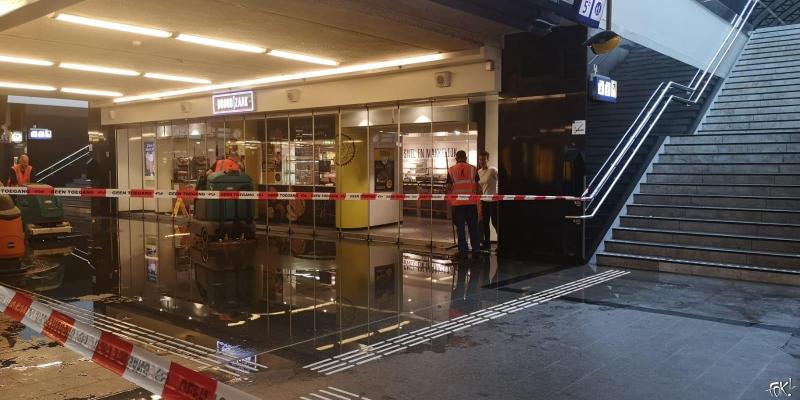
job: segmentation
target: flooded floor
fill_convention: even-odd
[[[793,378],[800,386],[800,290],[796,288],[644,272],[549,265],[500,260],[490,253],[474,259],[456,260],[451,251],[302,236],[259,235],[251,242],[204,245],[193,239],[186,225],[140,219],[85,218],[74,219],[76,235],[29,245],[23,262],[2,265],[0,284],[38,294],[43,301],[101,329],[118,334],[143,347],[265,399],[336,399],[519,398],[755,398],[763,395],[771,382]],[[150,399],[150,394],[0,315],[0,389],[18,399]]]

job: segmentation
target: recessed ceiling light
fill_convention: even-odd
[[[61,88],[61,92],[68,93],[89,95],[93,96],[112,97],[120,97],[124,95],[118,92],[101,90],[97,90],[76,88],[72,88],[64,87],[66,88]]]
[[[144,77],[148,78],[164,80],[184,82],[193,83],[205,84],[209,84],[212,82],[209,79],[190,77],[173,75],[156,73],[145,73]]]
[[[136,71],[124,69],[108,67],[90,65],[70,63],[65,63],[63,62],[58,65],[62,68],[70,69],[93,72],[121,75],[130,76],[137,76],[141,74]]]
[[[115,104],[142,100],[157,100],[162,98],[179,96],[248,87],[254,87],[274,83],[305,79],[339,75],[416,64],[443,60],[446,56],[438,53],[421,56],[397,59],[371,63],[351,65],[346,67],[330,68],[293,74],[269,76],[255,79],[221,83],[177,90],[123,97],[114,99]]]
[[[13,63],[33,65],[42,66],[51,66],[55,64],[51,61],[43,60],[26,58],[11,56],[0,55],[0,62],[4,62]]]
[[[171,32],[155,29],[142,27],[95,19],[68,14],[57,14],[54,19],[61,21],[99,28],[126,32],[156,37],[166,38],[172,36]]]
[[[55,91],[56,89],[55,87],[43,85],[37,85],[21,83],[9,82],[0,82],[0,87],[4,88],[23,89],[29,90],[48,91]]]
[[[258,46],[233,42],[185,34],[179,34],[176,39],[187,42],[233,50],[255,53],[265,53],[267,49]]]
[[[268,54],[272,56],[299,61],[317,64],[332,66],[337,66],[339,63],[333,60],[327,59],[306,55],[290,52],[279,50],[271,50]]]

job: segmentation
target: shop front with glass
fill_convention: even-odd
[[[472,102],[465,97],[443,101],[427,101],[274,113],[252,113],[197,119],[116,125],[117,186],[121,188],[186,189],[196,188],[216,162],[232,154],[238,155],[241,166],[256,188],[263,191],[324,193],[343,192],[428,194],[445,192],[447,168],[455,164],[455,153],[460,150],[467,152],[470,163],[476,164],[479,139],[483,133],[482,118],[486,103]],[[257,222],[262,228],[271,231],[308,233],[392,242],[448,247],[455,242],[449,208],[445,202],[428,200],[382,201],[282,200],[258,201]],[[192,215],[194,206],[190,203],[172,199],[119,199],[118,212],[169,215]]]

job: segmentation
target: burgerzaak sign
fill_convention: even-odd
[[[212,96],[212,109],[214,115],[223,114],[227,114],[245,112],[250,112],[255,110],[255,97],[253,91],[242,91],[238,92],[216,94]]]

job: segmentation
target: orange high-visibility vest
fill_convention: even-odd
[[[234,161],[227,159],[222,160],[217,160],[215,165],[214,172],[239,171],[239,165]]]
[[[25,170],[22,169],[20,164],[15,164],[12,169],[16,175],[17,186],[24,186],[28,184],[30,179],[30,176],[32,169],[30,165],[25,168]],[[9,187],[11,183],[10,177],[8,183]]]
[[[475,194],[477,190],[478,184],[475,179],[477,172],[477,168],[465,162],[461,162],[449,168],[448,173],[452,182],[452,187],[451,194],[464,194],[468,195]],[[478,203],[474,201],[450,199],[449,202],[452,206],[475,205]]]

